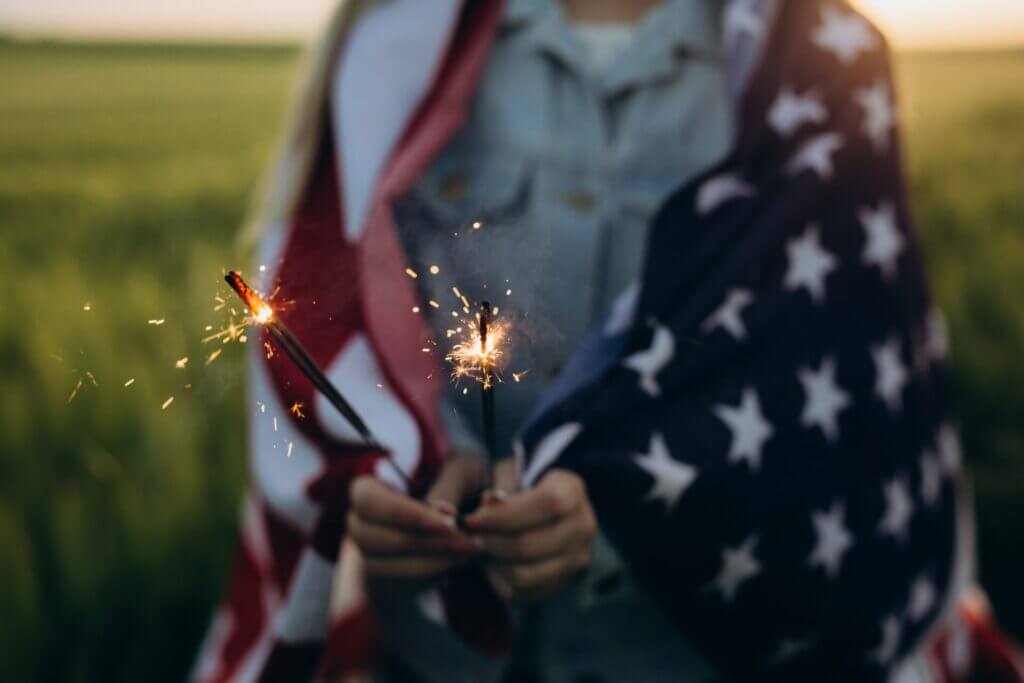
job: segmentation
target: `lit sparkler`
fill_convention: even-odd
[[[446,358],[452,366],[452,380],[456,382],[463,378],[469,378],[481,383],[481,394],[485,443],[491,454],[496,457],[496,429],[495,384],[500,381],[499,364],[504,355],[503,349],[508,333],[507,323],[495,319],[495,311],[488,302],[482,302],[476,319],[450,332],[459,333],[465,329],[463,338],[455,344]],[[463,300],[461,293],[456,296]]]
[[[229,271],[225,276],[226,281],[246,305],[250,313],[249,321],[264,328],[278,346],[322,395],[333,405],[359,434],[370,448],[380,451],[402,479],[406,486],[411,488],[411,483],[408,477],[396,463],[389,452],[381,446],[359,414],[330,381],[294,335],[290,332],[286,326],[274,317],[274,310],[268,302],[249,286],[237,271]]]

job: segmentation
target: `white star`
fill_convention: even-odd
[[[739,36],[744,33],[754,37],[760,36],[765,27],[764,22],[754,9],[748,0],[729,2],[726,8],[724,19],[724,29],[726,44],[731,46]]]
[[[697,468],[675,460],[671,456],[664,438],[660,433],[652,433],[648,454],[634,454],[634,460],[637,465],[653,477],[654,481],[651,489],[647,495],[647,500],[663,502],[667,513],[674,507],[680,497],[693,482],[697,476]]]
[[[931,506],[937,502],[941,493],[942,479],[942,464],[938,457],[930,451],[925,451],[922,455],[920,460],[921,472],[921,497],[925,504]]]
[[[834,173],[833,156],[844,145],[844,138],[840,133],[830,132],[819,134],[804,142],[788,163],[786,169],[790,175],[797,175],[806,170],[810,170],[816,173],[823,179],[830,179]]]
[[[633,370],[639,374],[639,384],[642,390],[654,398],[660,396],[660,387],[657,381],[657,376],[674,358],[675,348],[674,337],[668,328],[653,322],[654,330],[650,349],[637,352],[627,357],[623,362],[626,367]]]
[[[827,120],[828,113],[824,105],[818,96],[811,92],[799,95],[787,88],[779,93],[768,113],[768,120],[771,127],[783,137],[789,137],[805,124],[809,123],[820,124]]]
[[[905,483],[898,478],[884,484],[884,494],[886,501],[886,508],[879,526],[880,533],[891,536],[898,540],[903,540],[906,536],[910,520],[912,516],[914,506],[909,494]]]
[[[950,346],[947,321],[943,313],[939,308],[931,308],[926,321],[926,337],[925,346],[928,356],[934,361],[942,361],[948,357]]]
[[[900,410],[902,403],[902,392],[908,381],[908,373],[900,357],[900,342],[898,338],[894,337],[880,345],[872,347],[871,352],[875,367],[875,384],[874,388],[876,395],[885,402],[889,410],[894,413]]]
[[[791,291],[801,288],[807,289],[813,301],[819,303],[825,299],[825,280],[828,274],[836,269],[836,258],[820,246],[819,227],[813,224],[808,226],[802,237],[787,242],[788,267],[784,280],[784,289]]]
[[[770,655],[767,661],[767,667],[772,668],[782,665],[787,662],[809,650],[815,645],[815,640],[809,637],[807,638],[787,638],[782,640],[772,655]]]
[[[891,132],[895,126],[897,117],[888,86],[883,80],[870,87],[857,90],[854,94],[854,98],[864,111],[865,119],[862,129],[864,133],[873,143],[877,151],[881,152],[887,150],[890,142]]]
[[[835,360],[827,357],[822,360],[820,369],[816,372],[806,368],[799,371],[798,375],[805,393],[805,401],[800,423],[807,427],[817,426],[821,428],[826,438],[833,442],[838,435],[837,417],[850,403],[849,395],[837,386],[835,379]]]
[[[827,5],[823,10],[823,23],[816,28],[813,35],[813,42],[819,47],[832,53],[845,64],[849,64],[856,60],[862,53],[875,47],[877,41],[867,22],[854,13],[842,13]]]
[[[710,178],[703,183],[696,194],[696,210],[701,215],[707,215],[728,201],[739,198],[755,196],[756,192],[754,187],[742,179],[739,175],[732,173],[725,173]]]
[[[816,535],[816,544],[807,562],[812,566],[821,566],[829,577],[834,579],[840,571],[843,556],[853,544],[853,538],[844,523],[844,506],[838,502],[833,504],[829,512],[812,512],[812,519]]]
[[[722,550],[722,567],[719,573],[713,581],[713,587],[719,591],[726,602],[731,602],[734,598],[741,585],[761,572],[761,566],[753,552],[758,540],[756,536],[750,536],[741,545],[734,549],[726,548]]]
[[[880,643],[876,649],[872,652],[871,656],[875,661],[884,666],[890,664],[897,653],[901,636],[901,624],[899,618],[893,615],[889,615],[883,621],[881,625],[882,633],[882,638]]]
[[[759,469],[763,446],[772,435],[774,430],[771,424],[763,417],[756,391],[752,388],[747,388],[742,392],[741,403],[738,407],[719,405],[714,408],[715,413],[728,427],[733,434],[729,456],[729,461],[734,463],[747,460],[752,470]]]
[[[942,464],[943,468],[948,474],[953,475],[959,471],[962,458],[961,446],[959,437],[955,428],[949,424],[943,424],[938,431],[936,439],[938,448],[939,457]]]
[[[894,206],[889,203],[883,203],[877,210],[867,207],[860,210],[859,218],[866,233],[866,242],[862,255],[862,260],[867,267],[878,266],[885,278],[890,279],[896,274],[898,258],[904,246],[904,239],[899,231]]]
[[[936,600],[936,591],[934,585],[927,577],[920,576],[912,582],[910,598],[906,610],[906,614],[908,618],[914,621],[919,621],[931,611],[935,604]]]
[[[752,302],[754,297],[750,291],[743,289],[735,289],[727,292],[725,300],[722,305],[705,320],[701,327],[703,332],[709,333],[719,327],[725,328],[736,340],[743,340],[746,336],[746,329],[741,316],[742,310]]]

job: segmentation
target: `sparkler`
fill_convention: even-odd
[[[409,489],[411,484],[408,477],[396,463],[389,452],[380,445],[365,422],[341,393],[330,381],[298,340],[283,323],[275,319],[273,307],[249,286],[237,271],[229,271],[225,276],[226,281],[246,305],[250,312],[252,322],[263,327],[280,348],[312,384],[339,412],[359,434],[369,448],[380,451]]]
[[[483,376],[481,396],[482,400],[482,409],[485,443],[492,457],[497,457],[496,446],[496,416],[493,373],[493,363],[489,362],[488,349],[488,336],[491,325],[491,307],[488,301],[483,301],[479,315],[481,366]]]

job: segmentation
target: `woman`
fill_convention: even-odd
[[[394,0],[361,9],[344,3],[319,54],[254,230],[265,233],[261,252],[290,306],[279,313],[345,391],[392,455],[381,461],[278,355],[254,351],[252,393],[260,408],[251,426],[254,484],[229,603],[211,631],[197,680],[303,679],[317,672],[409,680],[708,680],[719,675],[875,681],[931,652],[957,584],[953,556],[958,474],[955,441],[939,403],[943,349],[908,232],[882,40],[850,9],[829,3],[650,1],[461,3]],[[479,446],[475,387],[446,388],[431,344],[446,345],[452,286],[476,300],[490,299],[515,320],[510,362],[530,372],[499,389],[498,454]],[[490,482],[483,457],[514,451],[519,442],[517,464],[502,462]],[[307,406],[307,419],[286,412],[295,402]]]

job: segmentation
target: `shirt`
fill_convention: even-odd
[[[584,335],[606,315],[614,300],[637,278],[642,267],[648,224],[668,193],[727,154],[735,130],[720,41],[719,3],[700,0],[669,0],[652,10],[633,30],[635,35],[603,68],[597,68],[558,3],[541,0],[509,0],[503,26],[467,123],[397,210],[396,218],[439,348],[449,349],[466,314],[454,288],[474,303],[487,299],[513,325],[504,368],[505,381],[497,387],[499,452],[508,454],[516,431]],[[710,670],[628,577],[616,552],[600,538],[589,571],[571,589],[520,614],[519,644],[510,665],[516,676],[539,671],[545,681],[602,680],[704,680]],[[486,660],[428,627],[401,589],[376,590],[375,600],[390,639],[414,674],[403,672],[397,679],[452,680],[453,671],[463,672],[466,680],[495,680],[501,676]],[[452,421],[456,445],[479,448],[479,386],[466,381],[452,386],[445,409]],[[512,372],[525,372],[520,382],[507,381]]]
[[[468,122],[398,209],[396,219],[419,285],[439,350],[443,354],[465,331],[463,306],[453,287],[474,305],[487,299],[512,326],[503,361],[503,383],[496,388],[498,457],[511,453],[515,433],[586,333],[605,316],[614,300],[636,279],[642,266],[647,225],[669,192],[726,155],[735,127],[720,43],[719,4],[705,0],[670,0],[654,8],[636,27],[633,39],[603,70],[592,70],[586,51],[558,3],[545,0],[512,0]],[[456,446],[476,448],[481,421],[479,387],[470,380],[452,384],[445,413],[453,428]]]

